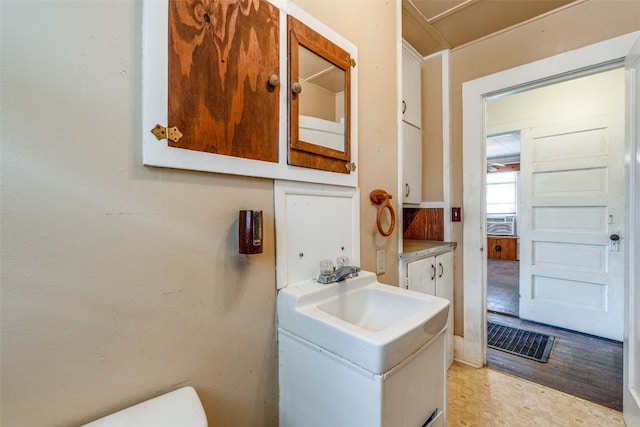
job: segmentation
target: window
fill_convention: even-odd
[[[486,204],[486,208],[487,214],[517,214],[518,180],[518,172],[512,170],[511,172],[487,173]]]

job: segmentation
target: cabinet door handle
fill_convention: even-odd
[[[403,99],[402,104],[402,113],[404,114],[406,112],[406,108],[407,106],[405,101]]]
[[[444,271],[442,263],[439,262],[438,265],[439,263],[440,272],[438,276],[440,279],[443,275],[443,273]]]
[[[436,268],[434,264],[431,265],[432,271],[431,281],[432,280],[434,280],[436,276]]]
[[[405,183],[405,197],[408,197],[410,193],[410,187],[408,183]]]

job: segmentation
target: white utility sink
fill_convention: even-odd
[[[313,280],[296,283],[280,290],[278,296],[278,327],[296,337],[301,338],[357,365],[374,374],[381,374],[391,369],[423,346],[445,328],[450,303],[445,299],[379,283],[374,273],[362,271],[358,277],[331,284],[320,284]]]

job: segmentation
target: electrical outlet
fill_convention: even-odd
[[[385,250],[378,250],[377,252],[376,273],[379,274],[385,273]]]

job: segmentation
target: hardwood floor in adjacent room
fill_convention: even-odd
[[[488,320],[514,327],[556,336],[556,340],[548,362],[543,363],[489,348],[487,354],[487,366],[584,399],[620,411],[622,410],[623,372],[623,347],[621,342],[601,338],[525,321],[515,318],[489,313]]]
[[[507,261],[488,259],[488,283],[487,296],[488,320],[514,327],[556,336],[556,340],[548,362],[543,363],[489,348],[487,354],[487,366],[517,376],[616,410],[622,411],[623,369],[623,344],[619,342],[532,322],[525,321],[518,318],[518,296],[519,270],[518,261]]]
[[[508,314],[517,317],[519,316],[519,261],[487,259],[487,276],[488,280],[487,287],[487,311]]]

